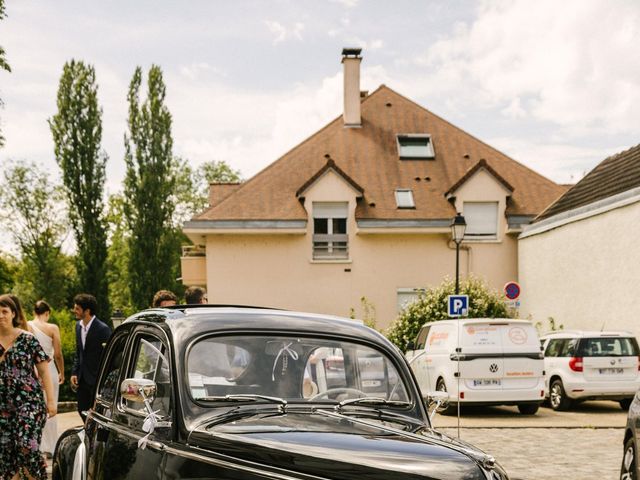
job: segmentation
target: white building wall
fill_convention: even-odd
[[[522,292],[520,315],[524,318],[530,315],[534,321],[542,321],[545,329],[548,325],[547,318],[552,317],[566,329],[623,329],[631,331],[640,338],[640,313],[637,308],[640,297],[640,202],[592,216],[539,234],[519,239],[518,256],[519,275]]]

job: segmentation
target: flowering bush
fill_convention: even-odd
[[[432,322],[449,318],[447,314],[447,296],[455,294],[455,281],[447,278],[439,286],[428,289],[421,293],[417,300],[405,307],[398,317],[386,332],[388,339],[404,352],[409,342],[414,342],[420,329],[425,323]],[[500,293],[491,289],[484,281],[471,277],[460,283],[460,294],[465,294],[469,296],[469,305],[468,318],[507,318],[511,316]]]

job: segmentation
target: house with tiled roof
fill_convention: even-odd
[[[640,337],[640,326],[636,316],[640,278],[640,144],[605,159],[556,201],[542,211],[535,221],[525,228],[519,239],[519,269],[523,294],[521,302],[521,313],[543,322],[550,316],[567,328],[598,330],[626,329]]]
[[[451,240],[450,224],[457,211],[464,214],[468,226],[460,255],[461,277],[474,274],[499,289],[508,281],[517,280],[517,236],[525,226],[566,190],[383,84],[370,95],[360,91],[360,50],[343,50],[344,81],[344,113],[243,184],[211,185],[210,207],[184,225],[184,231],[195,243],[195,255],[183,256],[183,283],[207,286],[209,302],[249,304],[349,315],[352,308],[360,316],[362,299],[375,308],[378,327],[388,326],[404,303],[416,297],[422,288],[439,284],[445,277],[455,275],[455,246]]]

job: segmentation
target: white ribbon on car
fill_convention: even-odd
[[[144,450],[148,442],[149,437],[154,431],[160,420],[160,416],[156,414],[161,410],[155,410],[157,411],[152,411],[146,416],[142,426],[142,430],[148,434],[141,438],[140,438],[137,444],[139,448]]]
[[[298,360],[298,355],[295,351],[290,348],[294,342],[290,342],[286,344],[283,341],[283,346],[279,351],[274,361],[272,372],[272,381],[275,381],[275,372],[276,366],[281,356],[283,359],[283,375],[286,370],[286,361],[289,355],[293,360]],[[283,354],[287,354],[287,356],[283,356]]]
[[[80,430],[77,434],[80,440],[80,443],[76,451],[74,459],[72,474],[72,480],[86,480],[86,464],[85,460],[86,454],[84,439],[85,438],[85,434],[84,430]]]

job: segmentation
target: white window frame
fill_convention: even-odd
[[[463,204],[463,215],[467,224],[464,239],[466,241],[494,241],[498,239],[499,223],[499,202],[487,201],[465,201]],[[492,210],[490,218],[486,211],[480,214],[488,218],[480,220],[484,221],[484,225],[475,225],[474,217],[475,213],[470,212],[468,208],[483,206],[487,208],[491,207]]]
[[[435,152],[431,135],[429,134],[400,134],[396,135],[398,156],[402,160],[431,160],[435,159]],[[412,154],[406,151],[403,152],[403,140],[407,140],[415,142],[417,140],[424,140],[426,152],[423,154]]]
[[[395,190],[395,196],[397,208],[402,209],[415,209],[415,203],[412,191],[411,189],[401,189],[399,188]]]
[[[348,202],[313,202],[313,225],[314,231],[312,237],[312,257],[314,261],[321,260],[348,260],[349,256],[348,225]],[[315,219],[327,219],[327,234],[315,234]],[[345,219],[345,233],[333,233],[333,219]],[[345,245],[335,245],[342,242]],[[326,247],[320,244],[327,243]]]

